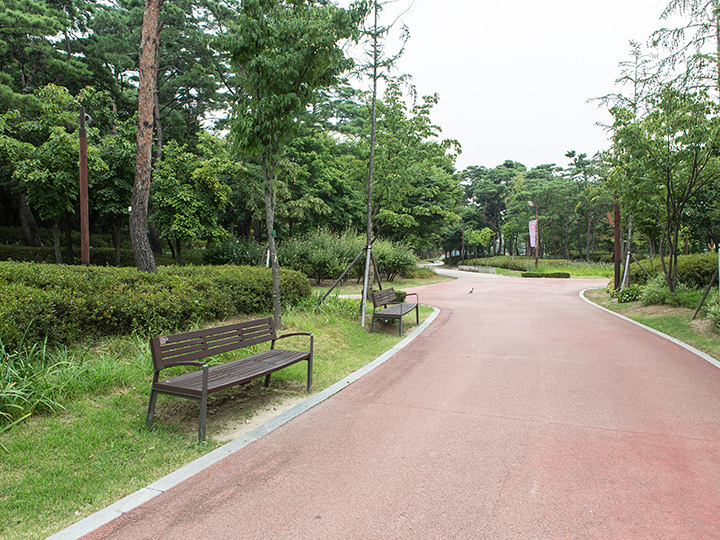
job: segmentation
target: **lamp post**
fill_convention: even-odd
[[[532,201],[528,201],[528,205],[533,208],[534,208],[535,212],[535,243],[534,241],[535,247],[535,270],[538,266],[539,250],[539,229],[538,210],[536,205]]]

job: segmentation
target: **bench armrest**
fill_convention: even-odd
[[[314,347],[314,334],[307,332],[295,332],[293,333],[289,333],[278,336],[273,340],[271,344],[271,349],[274,349],[276,342],[281,339],[290,337],[299,336],[308,336],[310,339],[310,354],[312,358]]]
[[[186,361],[179,361],[170,363],[161,368],[155,367],[154,371],[153,380],[153,384],[158,382],[160,377],[160,372],[165,369],[173,367],[182,366],[191,366],[196,367],[199,369],[203,369],[207,374],[208,366],[206,363],[195,361]],[[203,386],[206,387],[207,385],[207,376],[208,375],[204,374],[203,379]]]
[[[405,298],[407,299],[408,296],[415,296],[416,298],[416,303],[419,303],[419,298],[418,293],[412,292],[408,293],[407,292]]]
[[[202,368],[207,366],[207,364],[203,362],[195,361],[190,361],[187,360],[183,361],[172,362],[172,361],[166,363],[164,367],[160,369],[156,369],[157,373],[163,369],[180,366],[194,366],[198,368]]]

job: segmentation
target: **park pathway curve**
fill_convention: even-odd
[[[460,280],[418,288],[421,302],[441,308],[440,315],[422,334],[382,365],[322,403],[200,473],[86,536],[86,540],[132,539],[263,539],[494,539],[720,539],[720,370],[682,347],[586,303],[578,295],[579,290],[604,285],[606,280],[526,279],[463,273]]]

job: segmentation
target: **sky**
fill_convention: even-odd
[[[669,0],[398,0],[384,9],[385,24],[409,8],[400,19],[409,28],[410,38],[396,72],[411,74],[419,95],[439,93],[440,101],[434,108],[430,118],[443,129],[442,138],[458,139],[464,149],[455,166],[460,170],[472,165],[494,167],[509,159],[531,167],[547,163],[566,166],[569,161],[564,154],[569,150],[592,155],[609,147],[608,134],[598,123],[608,124],[611,118],[606,109],[589,100],[618,90],[614,83],[620,73],[619,63],[629,59],[630,39],[645,43],[653,31],[668,24],[659,17]]]

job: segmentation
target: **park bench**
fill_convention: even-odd
[[[373,311],[370,332],[373,332],[375,319],[388,319],[386,320],[397,319],[399,322],[399,335],[402,335],[402,317],[407,314],[415,310],[416,314],[416,323],[419,323],[418,299],[415,303],[409,303],[399,302],[394,288],[389,288],[376,291],[371,293],[373,304]],[[414,295],[417,299],[417,293],[407,293],[406,296]]]
[[[269,385],[272,373],[301,361],[307,361],[307,392],[311,392],[312,378],[314,335],[305,332],[289,333],[278,337],[272,317],[211,328],[152,338],[150,342],[154,373],[146,421],[148,427],[152,427],[155,406],[158,393],[200,401],[198,440],[205,440],[208,395],[237,385],[241,385],[265,376],[265,387]],[[201,360],[266,342],[270,342],[270,349],[245,357],[218,364],[209,365]],[[309,336],[309,351],[299,351],[275,349],[276,341],[292,336]],[[161,370],[177,366],[195,366],[198,370],[176,376],[169,379],[160,380]]]

